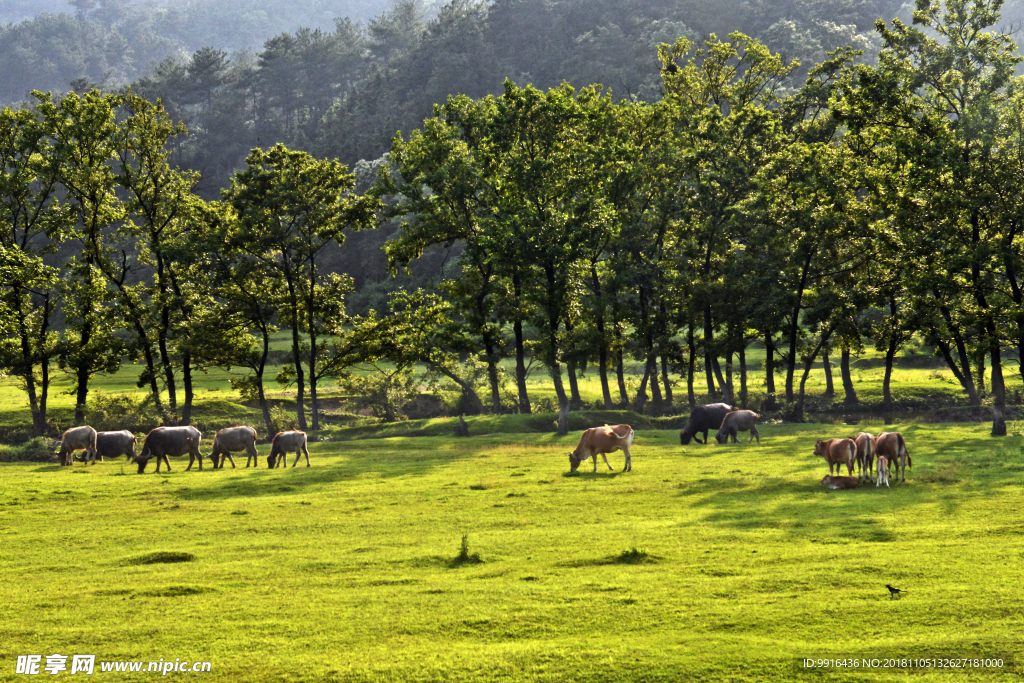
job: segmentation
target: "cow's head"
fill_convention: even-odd
[[[820,483],[825,486],[830,486],[832,481],[832,476],[830,475],[825,475],[821,481]]]
[[[725,444],[728,442],[729,436],[728,434],[722,431],[718,431],[715,436],[716,440],[719,444]]]
[[[268,454],[267,460],[268,468],[274,468],[275,462],[277,457],[275,453]]]
[[[825,456],[827,452],[826,442],[820,439],[815,443],[814,456]]]
[[[688,445],[691,440],[693,439],[693,435],[688,432],[684,430],[680,432],[680,441],[681,445]]]
[[[577,456],[575,452],[570,452],[569,457],[571,472],[576,472],[582,460]]]

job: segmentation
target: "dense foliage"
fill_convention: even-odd
[[[456,386],[465,412],[532,411],[525,375],[534,361],[548,370],[562,414],[583,404],[577,378],[587,365],[598,368],[604,408],[619,404],[657,411],[674,405],[672,376],[684,375],[691,406],[699,393],[746,405],[748,398],[747,350],[755,340],[764,346],[768,410],[782,401],[790,418],[802,420],[806,382],[815,362],[838,350],[846,403],[858,402],[849,371],[850,352],[870,341],[886,352],[885,403],[891,402],[890,379],[895,354],[915,335],[942,356],[973,406],[981,404],[989,371],[995,433],[1005,433],[1005,355],[1024,351],[1024,252],[1021,241],[1024,110],[1014,41],[998,30],[1000,1],[918,0],[912,24],[878,22],[880,51],[870,63],[853,47],[839,47],[810,69],[740,32],[695,42],[681,35],[656,47],[659,99],[617,98],[600,86],[541,89],[506,81],[501,95],[451,96],[408,138],[395,134],[387,159],[355,169],[280,145],[252,150],[217,202],[199,197],[200,174],[173,166],[173,156],[190,143],[174,111],[135,94],[37,95],[34,108],[3,111],[0,126],[3,292],[0,301],[0,367],[22,380],[39,430],[45,431],[49,369],[53,363],[75,376],[80,421],[91,377],[131,357],[145,368],[138,380],[158,407],[168,392],[167,420],[179,420],[178,379],[185,393],[179,419],[189,421],[192,372],[198,367],[243,365],[254,370],[246,391],[261,402],[268,428],[271,422],[263,389],[270,337],[280,327],[290,330],[292,360],[278,380],[297,384],[300,428],[307,425],[303,400],[309,388],[313,429],[318,423],[317,383],[325,377],[348,378],[353,391],[379,396],[385,418],[413,388],[412,367],[422,363],[434,380]],[[351,317],[343,304],[354,283],[334,267],[347,234],[387,223],[401,223],[385,252],[396,273],[441,246],[447,264],[434,291],[408,287],[367,315]],[[323,93],[296,109],[279,108],[281,125],[300,134],[304,112],[348,106],[338,93]],[[224,54],[204,50],[193,57],[195,73],[214,73]],[[645,363],[641,384],[631,392],[623,377],[628,356]],[[483,9],[455,1],[430,27]],[[374,363],[371,377],[350,378],[350,367]],[[280,82],[302,82],[295,68],[281,66]],[[212,108],[216,80],[193,108]],[[514,378],[504,377],[505,358],[514,359]],[[784,373],[784,388],[774,387],[777,364]],[[308,34],[310,50],[324,35]]]

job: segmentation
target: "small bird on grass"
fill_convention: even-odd
[[[891,598],[895,598],[902,594],[909,592],[892,586],[886,583],[886,588],[890,591]]]

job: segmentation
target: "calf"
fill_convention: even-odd
[[[134,434],[127,430],[119,430],[121,431],[103,432],[97,433],[97,455],[101,461],[105,457],[119,457],[124,454],[129,460],[135,457],[135,448],[137,440]]]
[[[759,444],[759,434],[756,428],[756,422],[760,415],[750,410],[736,410],[726,414],[715,437],[719,444],[726,444],[731,437],[733,443],[738,443],[737,433],[741,431],[750,431],[750,436],[748,443],[756,437]]]
[[[841,465],[845,463],[848,469],[848,474],[853,475],[856,447],[852,439],[840,439],[818,440],[815,446],[814,455],[824,457],[830,468],[830,476],[833,472],[833,466],[836,466],[836,475],[841,471]]]
[[[69,466],[73,464],[72,456],[75,451],[84,449],[86,453],[86,459],[95,462],[97,445],[97,431],[90,426],[86,425],[68,429],[63,433],[58,454],[58,461],[63,466]]]
[[[581,463],[589,458],[593,460],[593,471],[596,472],[597,464],[596,458],[600,453],[609,469],[613,469],[607,459],[607,454],[620,449],[624,451],[626,460],[623,471],[631,471],[631,455],[628,447],[632,444],[634,434],[632,428],[627,424],[622,425],[597,427],[584,431],[576,448],[569,455],[571,471],[575,472]]]
[[[899,432],[882,432],[875,439],[875,450],[879,457],[885,455],[891,467],[895,467],[897,475],[901,475],[900,481],[905,482],[905,471],[908,466],[912,467],[912,461],[907,450],[904,438]]]
[[[709,431],[719,429],[726,414],[734,410],[733,406],[723,403],[717,403],[694,407],[687,424],[680,433],[680,445],[687,445],[692,439],[703,444],[707,443]],[[704,440],[702,441],[696,436],[699,432],[703,432]]]
[[[172,470],[167,456],[179,456],[189,453],[190,461],[186,471],[190,470],[195,460],[199,459],[199,469],[202,470],[203,464],[200,450],[201,434],[194,426],[178,426],[176,427],[159,427],[154,429],[147,434],[141,453],[132,461],[138,463],[138,473],[142,475],[150,458],[156,457],[157,461],[157,473],[162,459],[167,466],[167,471]]]
[[[860,481],[859,477],[843,476],[837,476],[825,475],[821,482],[821,484],[833,490],[841,490],[858,488]]]
[[[858,476],[865,481],[871,481],[875,454],[875,439],[870,433],[860,432],[854,440],[856,447],[856,459],[858,467]]]
[[[281,463],[287,468],[287,453],[294,451],[297,455],[292,467],[296,466],[300,458],[300,454],[305,454],[308,468],[310,464],[307,447],[307,438],[305,432],[295,431],[278,432],[273,439],[270,453],[268,457],[268,467],[275,468]]]
[[[888,478],[889,472],[889,463],[887,457],[884,455],[879,455],[877,459],[877,476],[876,487],[879,487],[883,481],[888,488],[889,486]]]
[[[245,451],[247,454],[247,469],[252,464],[253,468],[257,466],[258,453],[255,445],[257,436],[256,430],[247,426],[239,426],[219,430],[213,439],[212,453],[208,456],[212,462],[215,469],[222,467],[225,459],[230,460],[234,469],[236,467],[230,452]]]

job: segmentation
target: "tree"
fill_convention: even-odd
[[[58,168],[53,155],[52,145],[36,113],[26,109],[17,110],[5,109],[0,112],[0,261],[0,307],[4,312],[8,330],[0,336],[0,367],[18,377],[28,396],[35,432],[42,435],[47,429],[47,402],[50,385],[50,363],[56,352],[57,332],[52,323],[57,306],[58,270],[44,261],[65,237],[75,217],[69,208],[58,200]]]
[[[74,373],[76,399],[75,424],[83,423],[90,379],[96,372],[115,372],[120,363],[121,341],[116,335],[116,313],[110,309],[115,301],[105,285],[112,260],[106,234],[125,217],[125,207],[116,194],[117,181],[113,166],[116,135],[115,110],[120,98],[93,91],[82,96],[72,93],[57,101],[48,94],[34,93],[46,132],[52,141],[52,152],[57,164],[56,173],[77,223],[69,236],[80,244],[80,253],[70,258],[65,265],[67,275],[62,284],[63,308],[67,331],[63,340],[60,362],[62,367]]]
[[[344,238],[342,232],[347,226],[357,230],[374,225],[380,204],[375,198],[351,194],[356,178],[337,160],[316,160],[307,153],[293,151],[279,144],[267,151],[253,150],[246,161],[247,167],[236,174],[224,196],[238,215],[240,228],[234,245],[276,272],[283,282],[286,293],[281,313],[291,328],[293,361],[298,392],[298,419],[301,430],[307,428],[304,405],[306,378],[309,377],[312,408],[312,429],[318,429],[317,362],[320,357],[317,344],[322,332],[334,330],[340,322],[339,282],[318,269],[318,260],[331,245],[340,245]],[[308,355],[304,354],[303,331],[309,338]],[[307,357],[308,375],[303,368],[303,355]]]

